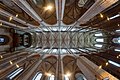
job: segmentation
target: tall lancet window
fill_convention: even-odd
[[[7,76],[7,79],[12,80],[14,79],[12,78],[14,78],[18,75],[23,71],[23,68],[18,68],[15,70]]]
[[[112,42],[113,41],[115,43],[119,44],[120,42],[120,37],[116,38],[113,38]]]
[[[104,42],[104,39],[102,38],[98,38],[97,37],[96,42]]]
[[[71,72],[70,74],[69,72],[64,75],[64,80],[70,80]]]
[[[96,33],[95,35],[96,37],[103,36],[103,34],[101,33]]]
[[[87,80],[83,74],[79,73],[78,73],[75,75],[76,79],[77,80]]]
[[[55,80],[55,76],[53,75],[52,74],[49,78],[49,80]]]
[[[34,76],[32,80],[41,80],[42,76],[42,73],[38,72],[37,72],[35,76]]]
[[[70,80],[68,76],[65,75],[64,78],[64,80]]]

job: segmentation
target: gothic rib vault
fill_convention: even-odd
[[[116,47],[113,47],[115,42],[119,43],[119,40],[115,32],[111,28],[107,29],[105,24],[109,23],[107,26],[110,25],[110,19],[116,26],[115,22],[116,21],[118,27],[119,18],[120,13],[119,15],[120,4],[119,0],[0,0],[0,27],[1,25],[0,32],[0,79],[3,80],[119,80],[120,77],[119,72],[119,66],[117,67],[115,66],[114,57],[109,55],[109,52],[113,50]],[[117,15],[118,19],[116,20],[114,21],[112,20],[114,15]],[[108,18],[107,14],[110,11],[114,11]],[[115,34],[116,38],[112,39]],[[115,61],[119,63],[119,59]],[[110,69],[115,69],[115,73],[113,70]],[[116,58],[119,58],[118,54]],[[113,55],[115,54],[110,54]]]

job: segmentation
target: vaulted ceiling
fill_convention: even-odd
[[[112,54],[116,52],[112,51],[117,47],[119,52],[119,44],[116,45],[116,43],[119,43],[119,35],[114,30],[119,29],[120,15],[119,11],[120,9],[120,0],[0,0],[0,24],[1,30],[0,28],[1,33],[0,37],[5,37],[3,38],[7,41],[3,44],[12,45],[5,48],[6,52],[0,53],[0,69],[4,69],[0,73],[0,79],[7,77],[11,71],[19,67],[19,64],[24,69],[23,73],[14,78],[17,79],[22,80],[23,75],[25,80],[34,78],[33,77],[38,71],[50,73],[54,74],[55,77],[61,79],[62,75],[69,71],[73,73],[71,79],[74,80],[77,73],[83,74],[84,71],[81,66],[77,62],[81,61],[84,66],[83,68],[87,66],[88,67],[84,70],[88,69],[92,69],[91,72],[94,70],[87,62],[87,58],[93,62],[101,68],[102,67],[109,72],[113,72],[117,77],[120,77],[119,72],[119,68],[111,64],[107,66],[110,60],[120,63],[118,53]],[[42,78],[44,80],[48,78],[45,74]],[[101,77],[101,74],[97,74],[97,76],[97,77]],[[90,76],[85,74],[85,76],[89,77]],[[3,30],[2,27],[6,27]],[[27,76],[24,76],[26,74],[27,72]],[[8,50],[8,47],[11,48]],[[116,39],[112,38],[116,37]],[[96,77],[96,75],[92,76]]]

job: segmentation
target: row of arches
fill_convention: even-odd
[[[84,76],[81,71],[78,67],[76,63],[76,59],[72,56],[65,56],[61,59],[58,59],[58,56],[54,56],[52,55],[44,57],[41,56],[43,55],[33,54],[35,55],[31,54],[30,54],[26,52],[18,53],[17,52],[12,55],[8,55],[11,56],[11,60],[9,56],[9,60],[7,55],[6,53],[6,57],[4,53],[4,58],[2,58],[0,62],[1,62],[0,67],[0,79],[4,79],[11,80],[18,79],[22,80],[24,77],[24,79],[35,80],[54,80],[60,78],[62,75],[64,78],[64,80],[80,80],[78,79],[82,80],[85,80],[85,79],[81,77],[85,77]],[[1,67],[4,66],[5,66],[6,64],[6,67]],[[16,56],[12,56],[14,55],[16,54]],[[6,59],[6,63],[4,63],[5,61]],[[33,70],[32,72],[30,71]],[[37,64],[37,68],[36,66]],[[64,69],[61,69],[62,68]]]

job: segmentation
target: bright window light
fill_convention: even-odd
[[[41,32],[41,30],[39,29],[33,29],[37,32]]]
[[[50,49],[44,49],[43,52],[46,52]]]
[[[80,32],[85,32],[90,30],[88,29],[84,29],[80,30]]]
[[[120,32],[120,29],[119,29],[117,30],[116,31],[116,32]]]
[[[107,77],[102,80],[111,80]]]
[[[69,77],[68,76],[64,76],[64,80],[69,80]]]
[[[8,77],[9,77],[13,75],[21,69],[19,67],[18,69],[11,73]]]
[[[88,50],[92,51],[96,51],[96,49],[90,48],[85,48]]]
[[[101,44],[95,44],[96,47],[100,48],[104,45]]]
[[[33,51],[39,51],[41,49],[36,49]]]
[[[115,43],[120,43],[120,37],[116,38],[113,38],[112,42],[113,41]]]
[[[96,39],[96,42],[104,42],[104,39],[102,38],[100,39]]]
[[[57,49],[53,49],[52,51],[53,53],[57,53]]]
[[[77,51],[74,49],[69,49],[74,53]]]
[[[83,49],[79,49],[80,51],[87,52],[88,50]]]
[[[103,34],[101,33],[96,33],[95,36],[103,36]]]
[[[110,17],[110,20],[114,19],[120,16],[118,13],[117,15]]]
[[[49,5],[45,7],[45,10],[50,10],[50,12],[53,8],[53,6],[51,5]]]
[[[108,62],[118,67],[120,67],[120,64],[117,63],[113,61],[109,60],[108,61]]]
[[[61,49],[61,53],[67,53],[67,50],[65,49]]]
[[[74,28],[70,31],[75,31],[77,29]]]
[[[21,68],[19,68],[17,69],[9,75],[8,76],[9,79],[12,79],[24,70]]]
[[[66,27],[62,27],[61,30],[62,31],[66,31],[67,28]]]
[[[69,78],[71,75],[70,71],[69,73],[68,71],[64,76],[64,80],[71,80]]]
[[[43,30],[46,31],[50,31],[48,29],[44,28]]]
[[[50,80],[54,80],[55,78],[54,74],[53,76],[52,74],[49,79]]]
[[[120,52],[120,49],[113,49],[116,51]]]
[[[118,39],[118,43],[120,43],[120,39]]]
[[[0,38],[0,42],[5,42],[5,39],[4,38]]]
[[[42,74],[43,73],[37,72],[35,76],[34,76],[32,80],[40,80],[42,76]]]
[[[57,31],[59,30],[55,27],[51,28],[53,31]]]

